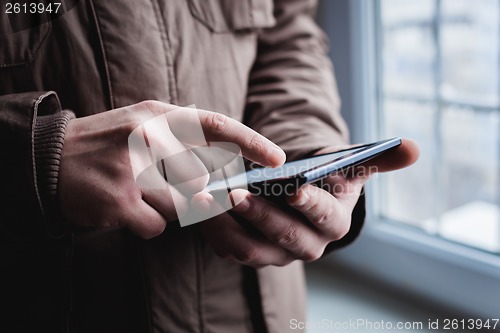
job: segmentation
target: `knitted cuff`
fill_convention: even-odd
[[[67,124],[69,120],[75,117],[73,113],[69,111],[63,111],[55,114],[43,116],[38,116],[36,122],[34,129],[34,151],[36,170],[36,177],[39,194],[42,205],[42,209],[47,225],[48,232],[53,236],[60,236],[64,234],[64,226],[61,221],[57,195],[58,191],[59,167],[64,142],[65,130]]]

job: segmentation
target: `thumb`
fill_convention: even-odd
[[[392,171],[400,169],[405,168],[413,164],[418,160],[420,153],[418,145],[412,140],[406,139],[402,139],[402,144],[392,149],[387,151],[380,155],[360,165],[368,169],[378,172],[385,172]]]

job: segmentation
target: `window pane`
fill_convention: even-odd
[[[444,109],[442,121],[442,151],[441,186],[445,189],[438,231],[441,236],[487,250],[498,252],[500,248],[500,234],[498,210],[499,184],[499,132],[500,124],[498,112],[480,112],[470,109],[450,107]]]
[[[500,71],[499,64],[499,11],[499,0],[480,0],[476,1],[464,0],[442,0],[442,23],[441,32],[442,54],[442,69],[443,81],[441,85],[441,93],[445,99],[494,107],[498,107],[499,75]]]
[[[432,31],[432,21],[434,14],[434,1],[425,0],[417,1],[384,0],[381,7],[382,23],[383,54],[382,58],[384,93],[425,97],[432,97],[434,90],[433,82],[434,78],[433,69],[433,60],[435,54]]]
[[[443,168],[446,188],[449,190],[446,199],[446,209],[450,209],[464,204],[471,201],[478,200],[496,203],[498,190],[499,153],[498,141],[499,117],[497,112],[478,112],[471,109],[463,108],[449,107],[444,109],[442,121],[443,155]]]
[[[434,14],[435,0],[420,0],[416,1],[400,0],[382,0],[381,12],[383,23],[389,26],[391,25],[398,24],[406,25],[410,22],[429,22],[432,18]]]
[[[383,191],[385,195],[381,206],[383,216],[390,219],[423,227],[422,222],[434,216],[437,198],[435,189],[435,146],[434,125],[435,109],[434,105],[404,101],[396,101],[386,100],[384,104],[384,137],[399,136],[412,138],[418,143],[421,150],[421,157],[414,166],[400,171],[383,174],[384,187]]]
[[[431,1],[409,0],[380,0],[380,19],[378,56],[383,62],[380,80],[383,84],[379,114],[380,137],[398,136],[413,138],[421,147],[421,158],[415,165],[408,169],[384,175],[380,183],[381,198],[378,213],[389,220],[412,225],[437,236],[492,252],[500,253],[500,119],[499,100],[500,0],[435,0]]]

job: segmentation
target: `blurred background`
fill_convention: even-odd
[[[398,136],[415,139],[421,149],[421,159],[409,169],[377,176],[367,187],[368,214],[363,235],[351,246],[307,266],[309,285],[309,321],[313,323],[326,319],[340,323],[361,318],[373,321],[423,322],[423,332],[428,328],[428,321],[440,320],[440,328],[443,332],[446,319],[481,319],[484,325],[489,318],[490,327],[477,325],[472,329],[458,327],[455,332],[478,331],[480,326],[486,331],[500,331],[500,321],[493,330],[494,318],[500,318],[500,10],[500,0],[322,0],[317,15],[318,22],[330,38],[330,51],[342,101],[342,111],[351,128],[351,141],[358,143]],[[312,333],[333,331],[319,325],[308,330]],[[336,332],[353,330],[336,328]]]

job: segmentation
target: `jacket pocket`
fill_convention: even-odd
[[[255,30],[253,29],[272,27],[275,23],[273,12],[273,0],[189,0],[190,11],[193,16],[210,30],[215,33],[226,33],[236,31]]]
[[[14,66],[27,65],[31,63],[36,56],[38,51],[41,47],[49,34],[51,29],[51,22],[45,14],[13,14],[7,14],[4,6],[0,12],[0,69]]]

